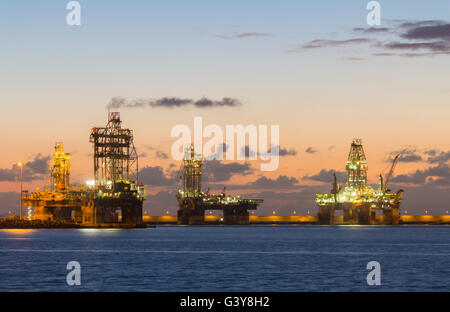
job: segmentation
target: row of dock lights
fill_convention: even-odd
[[[273,210],[272,213],[274,215],[276,215],[277,214],[276,210]],[[295,211],[294,209],[293,214],[296,215],[297,213],[296,209]],[[307,210],[307,215],[310,215],[310,210]],[[254,211],[252,211],[252,214],[254,214]]]

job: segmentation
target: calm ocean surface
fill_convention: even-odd
[[[0,291],[256,291],[450,291],[450,226],[335,226],[278,226],[206,226],[202,227],[160,226],[156,228],[125,230],[66,229],[50,230],[0,230]],[[70,287],[66,285],[67,263],[74,260],[81,264],[81,286]],[[366,277],[369,271],[365,268],[369,261],[378,261],[381,265],[381,286],[367,286]]]

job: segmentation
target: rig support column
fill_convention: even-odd
[[[399,209],[393,208],[391,209],[384,209],[383,212],[383,224],[386,225],[398,225],[400,220],[399,211]]]
[[[370,225],[375,224],[375,211],[369,203],[369,205],[365,204],[367,205],[363,205],[358,208],[358,223],[356,224],[363,225]]]
[[[232,208],[226,209],[227,208],[223,209],[223,220],[224,224],[229,225],[248,225],[249,223],[249,212],[245,209],[240,209]]]
[[[318,220],[318,224],[321,225],[334,225],[335,223],[335,214],[334,207],[325,206],[321,206],[319,207]]]
[[[191,209],[187,208],[189,209],[179,209],[177,213],[177,223],[181,225],[201,225],[205,224],[205,210],[203,209]]]

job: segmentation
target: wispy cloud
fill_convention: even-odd
[[[167,153],[163,151],[158,149],[158,148],[152,146],[146,145],[145,147],[149,150],[153,152],[154,152],[155,156],[160,159],[168,159],[169,157]]]
[[[372,34],[387,33],[391,31],[391,29],[390,28],[382,27],[372,27],[368,28],[355,28],[354,27],[353,32],[358,33],[368,34]]]
[[[366,60],[366,59],[358,57],[345,57],[342,59],[349,61],[362,61]]]
[[[307,50],[327,48],[333,47],[346,46],[358,44],[361,44],[374,43],[375,41],[371,39],[363,38],[353,38],[355,39],[337,40],[331,40],[319,39],[313,40],[304,44],[299,48],[288,51],[291,52],[299,52]]]
[[[220,100],[212,100],[208,98],[204,97],[198,100],[188,99],[184,98],[170,97],[165,97],[158,99],[130,99],[120,96],[116,96],[111,99],[107,106],[108,109],[129,108],[142,108],[146,107],[157,108],[159,107],[164,108],[177,108],[181,107],[192,106],[198,108],[226,107],[235,107],[243,105],[238,99],[227,97],[225,97]]]
[[[157,157],[161,159],[167,159],[169,158],[167,153],[166,153],[162,151],[157,151],[156,154]]]
[[[309,146],[311,147],[306,148],[305,152],[310,154],[314,154],[317,153],[317,149],[316,151],[313,147]]]
[[[428,57],[440,55],[450,55],[450,23],[438,20],[429,20],[425,21],[391,21],[388,23],[389,27],[385,27],[353,28],[352,33],[360,35],[360,37],[340,40],[316,39],[303,44],[299,48],[288,51],[291,52],[304,52],[309,50],[340,47],[349,47],[366,44],[372,48],[371,55],[377,57],[387,57],[396,56],[408,58],[424,57]],[[354,61],[363,60],[360,55],[347,57],[344,59]]]
[[[245,33],[241,33],[230,35],[213,35],[216,37],[223,39],[240,39],[252,37],[268,37],[273,35],[269,33],[250,32],[243,32]]]

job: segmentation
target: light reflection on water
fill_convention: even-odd
[[[30,234],[36,231],[37,230],[31,229],[0,229],[0,233],[4,233],[17,235]]]

